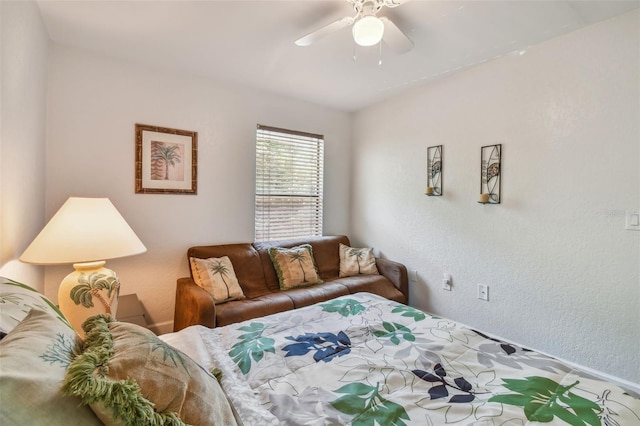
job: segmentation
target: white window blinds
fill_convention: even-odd
[[[258,125],[256,139],[256,182],[255,205],[255,241],[265,241],[290,238],[322,235],[323,201],[323,136],[300,132]]]

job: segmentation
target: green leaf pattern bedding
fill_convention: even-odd
[[[640,425],[640,400],[638,396],[547,356],[487,336],[449,320],[431,315],[368,293],[358,293],[299,309],[210,330],[202,328],[201,334],[214,363],[222,372],[222,384],[245,424],[320,425],[443,425],[448,424],[488,426],[541,424],[598,425]]]

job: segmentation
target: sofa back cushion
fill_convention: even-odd
[[[254,247],[260,255],[261,260],[267,287],[273,291],[279,291],[280,289],[278,277],[269,254],[269,248],[274,247],[280,247],[289,248],[305,244],[311,244],[316,264],[321,280],[325,281],[337,278],[339,274],[340,265],[339,248],[340,244],[351,245],[347,236],[324,236],[320,237],[309,237],[277,241],[259,242],[252,243]]]
[[[217,258],[228,256],[231,262],[242,291],[247,298],[253,298],[268,294],[271,292],[265,284],[265,279],[260,256],[250,243],[241,243],[239,244],[229,244],[205,246],[197,246],[189,248],[187,255],[188,259],[193,257],[202,259]],[[193,279],[193,273],[191,270],[191,275]]]

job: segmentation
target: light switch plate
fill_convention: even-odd
[[[640,231],[640,212],[638,211],[627,211],[626,213],[625,222],[625,226],[626,230],[633,230]]]
[[[451,278],[450,274],[446,273],[443,274],[442,282],[442,286],[443,290],[450,291],[452,290],[451,284]]]
[[[482,284],[478,284],[478,296],[477,294],[478,299],[482,300],[489,301],[489,286],[487,285]]]

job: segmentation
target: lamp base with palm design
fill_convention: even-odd
[[[99,314],[109,314],[115,318],[117,309],[120,284],[115,272],[104,267],[106,261],[97,261],[95,262],[77,263],[73,265],[75,271],[66,276],[61,283],[58,292],[58,303],[62,312],[80,336],[84,337],[82,325],[87,318]]]

